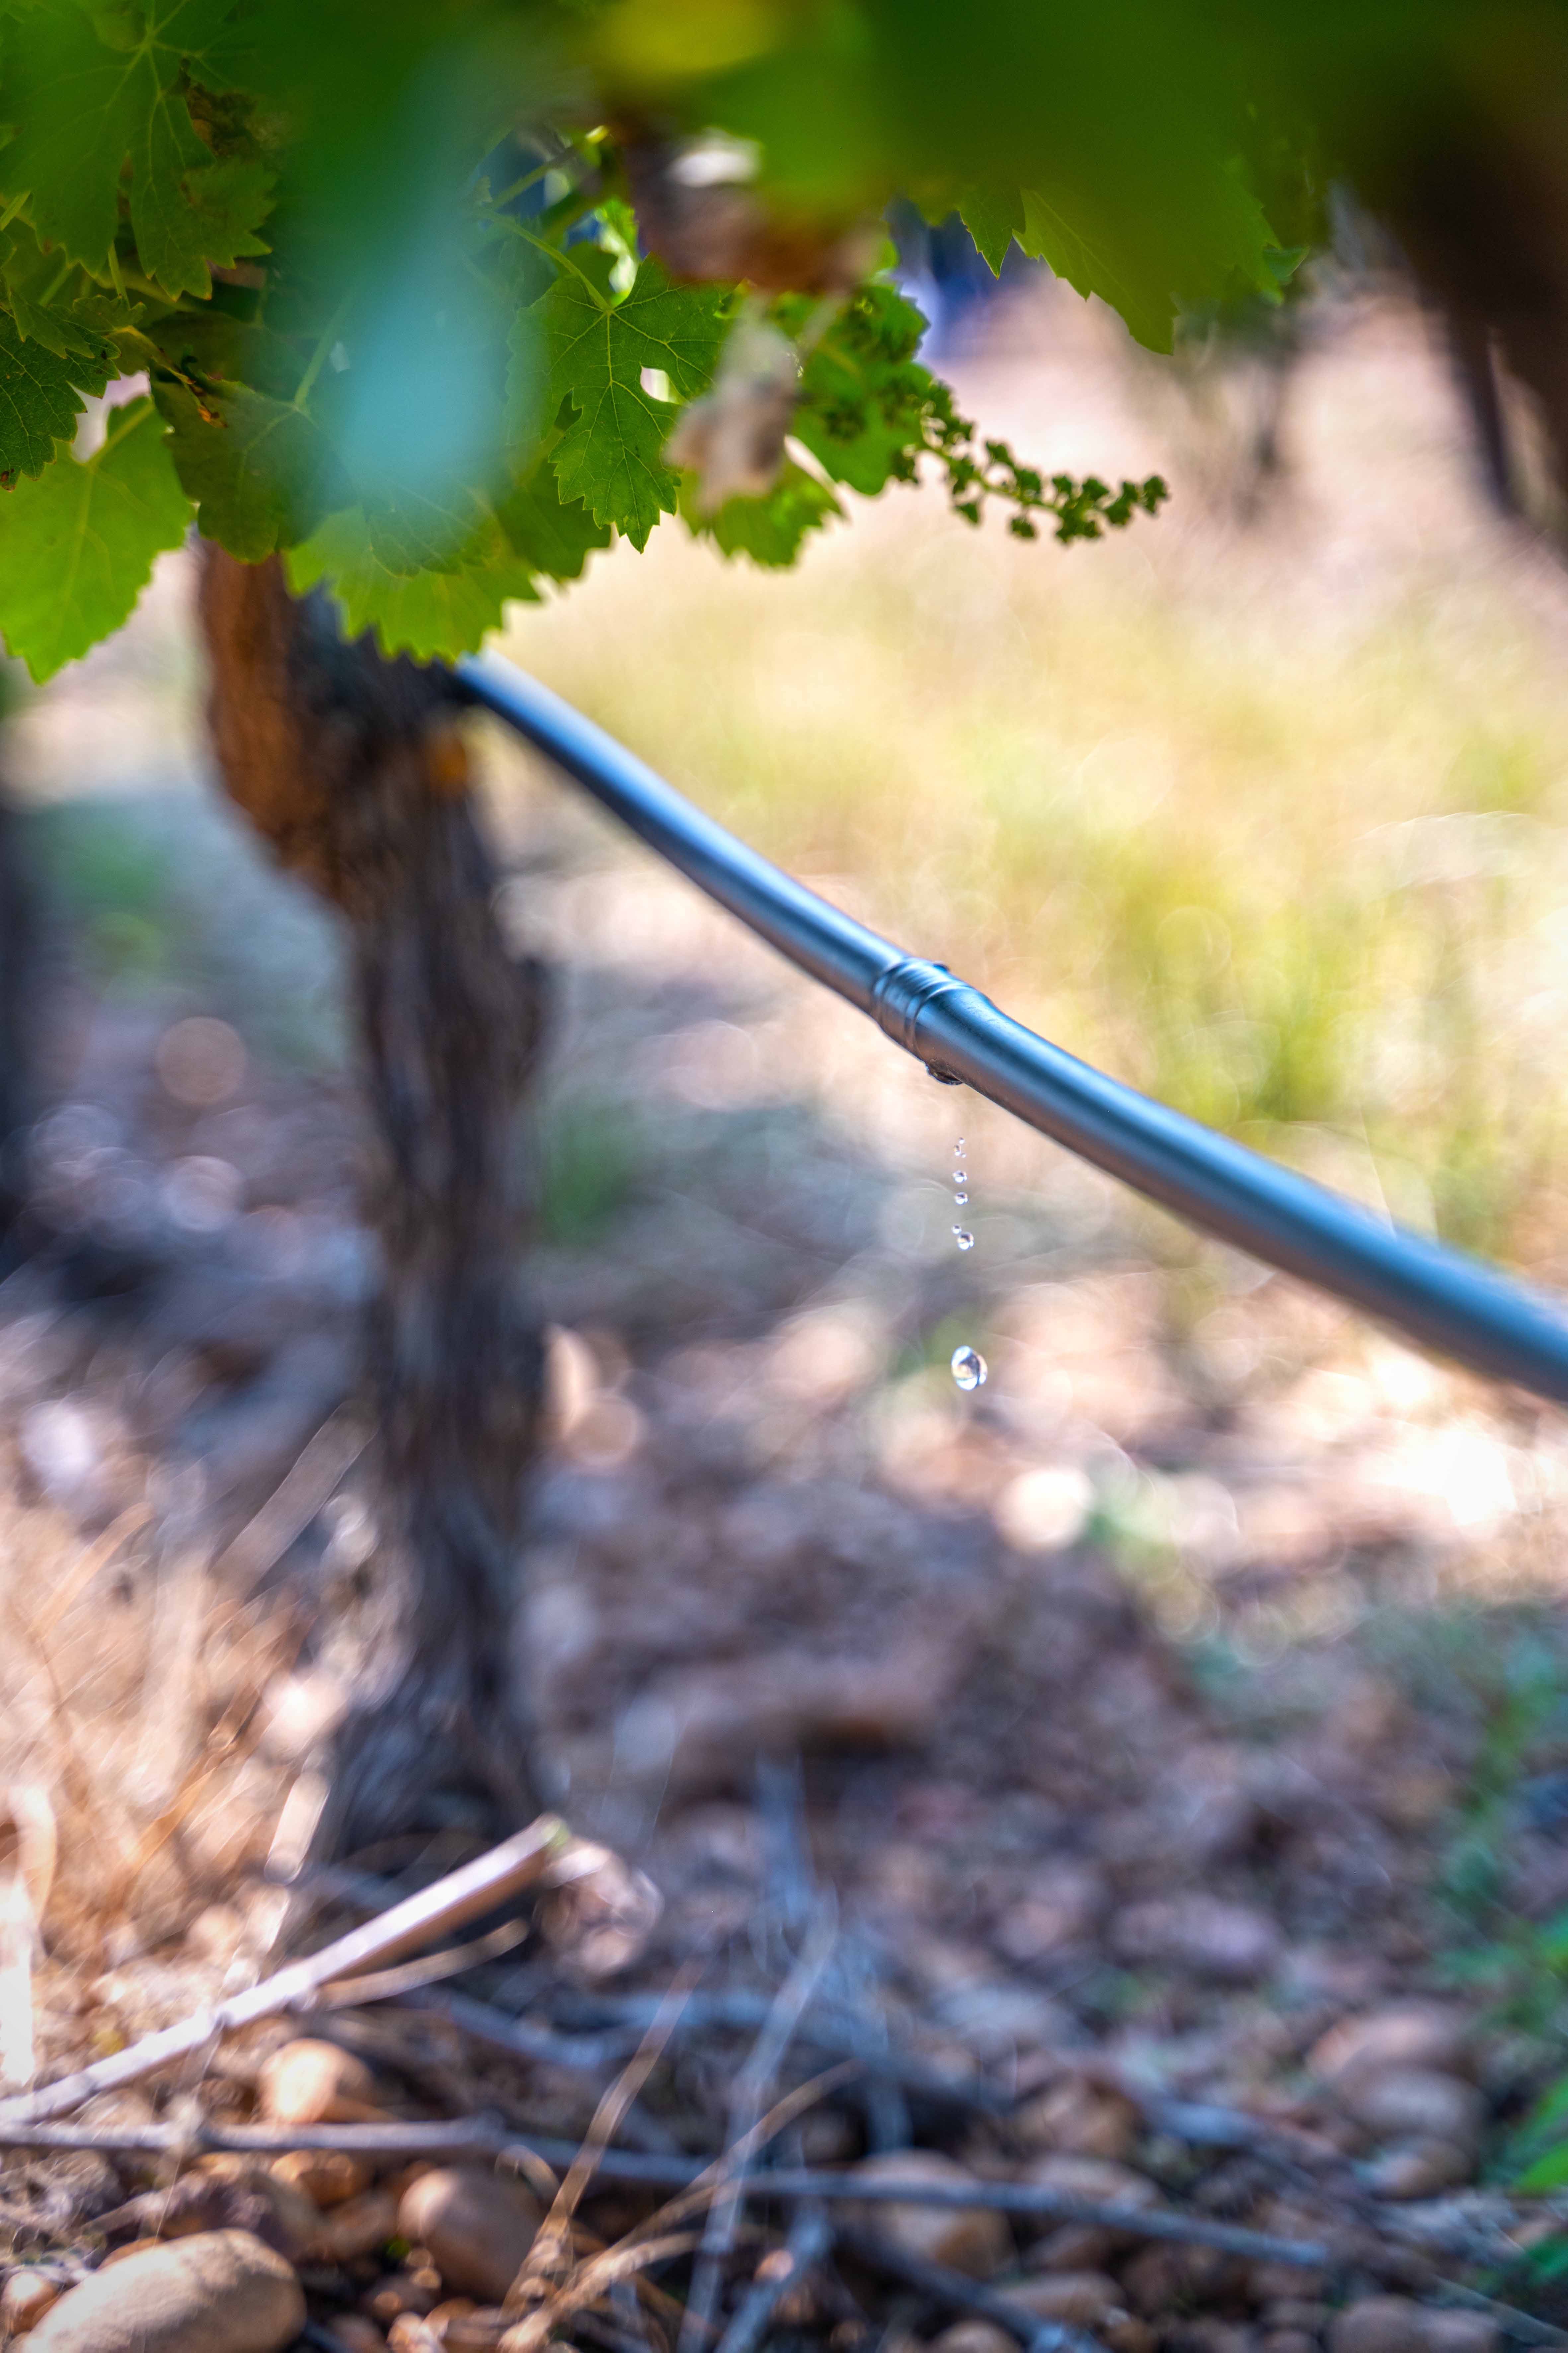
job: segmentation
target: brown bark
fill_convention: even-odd
[[[25,1205],[26,1140],[34,1112],[32,1030],[39,947],[34,897],[25,868],[20,819],[4,791],[0,789],[0,1271],[16,1250],[16,1227]]]
[[[368,640],[344,645],[323,598],[291,599],[276,562],[249,567],[207,547],[200,601],[211,675],[209,714],[226,787],[280,857],[341,909],[350,940],[374,1161],[364,1212],[382,1250],[381,1281],[366,1338],[366,1386],[376,1418],[383,1575],[392,1604],[384,1651],[338,1736],[317,1853],[344,1853],[410,1830],[463,1828],[488,1840],[535,1813],[515,1643],[524,1478],[537,1445],[542,1381],[541,1338],[521,1301],[517,1265],[526,1210],[521,1123],[542,1032],[542,973],[506,955],[492,910],[495,871],[474,818],[452,684],[444,672],[381,658]]]

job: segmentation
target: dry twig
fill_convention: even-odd
[[[313,1999],[321,1987],[399,1957],[435,1935],[481,1915],[535,1883],[570,1835],[556,1817],[545,1815],[528,1829],[324,1948],[202,2012],[142,2038],[124,2050],[27,2095],[0,2102],[0,2128],[58,2118],[98,2093],[139,2080],[204,2047],[222,2033]]]

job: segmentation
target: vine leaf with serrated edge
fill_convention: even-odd
[[[226,385],[198,400],[184,385],[160,380],[154,387],[157,404],[171,429],[171,455],[184,492],[195,502],[202,532],[244,561],[254,562],[307,538],[328,512],[348,495],[331,444],[303,408],[239,385]]]
[[[37,235],[95,273],[104,273],[118,225],[121,175],[131,162],[130,213],[141,266],[170,296],[210,294],[209,263],[226,266],[258,249],[253,233],[268,205],[269,177],[249,164],[216,160],[195,129],[178,83],[220,31],[229,12],[228,0],[152,0],[124,47],[112,47],[85,9],[66,4],[32,8],[9,21],[0,85],[0,114],[15,134],[0,151],[0,188],[10,202],[26,198]]]
[[[143,397],[110,413],[105,441],[86,461],[63,455],[37,480],[22,483],[0,503],[0,632],[11,655],[25,660],[34,681],[40,683],[121,625],[133,607],[159,554],[182,543],[193,510],[171,463],[163,424],[152,401]]]
[[[0,486],[8,487],[19,476],[37,478],[55,460],[58,444],[72,438],[85,404],[79,385],[96,394],[104,390],[113,367],[113,347],[104,343],[100,363],[87,364],[80,355],[58,353],[44,342],[31,337],[25,343],[14,322],[0,313]]]
[[[423,662],[475,649],[489,631],[500,624],[507,602],[538,600],[532,573],[497,525],[487,538],[482,554],[451,570],[395,574],[377,560],[363,513],[356,508],[335,512],[306,542],[285,554],[285,568],[290,589],[299,596],[324,582],[342,614],[345,634],[353,640],[374,628],[381,651],[389,658],[404,652]]]
[[[660,370],[682,401],[704,390],[716,364],[730,301],[728,290],[712,287],[674,288],[657,261],[645,260],[626,295],[618,302],[606,301],[588,281],[567,267],[519,325],[542,336],[548,357],[548,402],[565,425],[551,459],[564,498],[581,500],[597,522],[615,526],[640,550],[661,514],[676,511],[679,478],[662,455],[679,407],[646,391],[641,381],[644,369]]]

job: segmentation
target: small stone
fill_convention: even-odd
[[[1004,2216],[984,2207],[952,2208],[892,2203],[856,2207],[856,2219],[864,2223],[869,2214],[871,2226],[910,2253],[981,2279],[990,2278],[1008,2260],[1012,2239]],[[952,2160],[933,2151],[911,2149],[871,2157],[852,2170],[860,2180],[920,2183],[960,2189],[973,2185],[973,2177]]]
[[[39,2269],[29,2268],[13,2273],[0,2295],[0,2324],[12,2338],[29,2334],[66,2290],[67,2281]]]
[[[374,2253],[399,2232],[399,2203],[384,2189],[370,2189],[324,2212],[314,2246],[331,2261],[346,2264]]]
[[[994,1939],[999,1950],[1015,1962],[1025,1965],[1047,1959],[1091,1936],[1106,1907],[1107,1893],[1103,1874],[1090,1865],[1068,1862],[1046,1866],[1034,1874],[1021,1896],[998,1920]]]
[[[531,2248],[542,2217],[540,2204],[521,2183],[484,2168],[454,2167],[426,2172],[405,2191],[397,2210],[397,2232],[403,2238],[427,2250],[447,2292],[471,2295],[483,2303],[501,2303]]]
[[[1177,2322],[1160,2332],[1163,2353],[1254,2353],[1256,2340],[1250,2329],[1210,2316],[1204,2316]]]
[[[429,2324],[427,2318],[410,2313],[405,2313],[394,2320],[387,2334],[388,2353],[443,2353],[443,2339]]]
[[[137,2254],[135,2261],[101,2270],[61,2297],[31,2334],[33,2353],[280,2353],[299,2334],[307,2318],[304,2298],[291,2266],[276,2252],[244,2232],[228,2231],[195,2236]]]
[[[385,2353],[386,2338],[379,2327],[364,2314],[352,2313],[334,2314],[331,2324],[332,2334],[342,2353]]]
[[[1471,2032],[1468,2020],[1461,2013],[1442,2004],[1409,2002],[1392,2006],[1343,2020],[1320,2038],[1307,2057],[1308,2070],[1323,2081],[1342,2088],[1357,2075],[1375,2073],[1390,2068],[1434,2069],[1449,2073],[1464,2068]]]
[[[1342,2105],[1361,2125],[1381,2139],[1447,2141],[1461,2147],[1477,2146],[1485,2118],[1485,2102],[1476,2088],[1451,2074],[1428,2068],[1393,2066],[1373,2071],[1356,2070],[1338,2086]]]
[[[1007,2284],[1004,2291],[1011,2301],[1024,2306],[1042,2319],[1084,2328],[1095,2328],[1109,2312],[1121,2309],[1122,2296],[1117,2283],[1107,2274],[1089,2271],[1042,2274]]]
[[[1411,2299],[1395,2296],[1374,2296],[1357,2300],[1345,2307],[1331,2323],[1328,2340],[1330,2353],[1425,2353],[1424,2309]]]
[[[1134,1965],[1176,1966],[1219,1983],[1253,1983],[1271,1973],[1281,1957],[1281,1940],[1274,1923],[1261,1911],[1194,1893],[1171,1898],[1158,1898],[1128,1906],[1113,1921],[1111,1940],[1119,1958]]]
[[[1033,2161],[1023,2177],[1028,2182],[1080,2200],[1140,2207],[1160,2203],[1160,2193],[1152,2182],[1122,2164],[1089,2157],[1056,2153]],[[1031,2269],[1069,2273],[1097,2270],[1113,2253],[1131,2242],[1127,2234],[1099,2224],[1066,2222],[1053,2228],[1046,2221],[1044,2236],[1030,2252]]]
[[[1402,2149],[1389,2150],[1368,2168],[1368,2185],[1375,2194],[1398,2202],[1430,2198],[1469,2182],[1476,2169],[1475,2151],[1444,2140],[1423,2140]]]
[[[386,2111],[374,2101],[375,2084],[368,2068],[355,2055],[322,2040],[297,2039],[270,2054],[258,2071],[257,2087],[261,2116],[269,2120],[289,2125],[384,2120]]]
[[[1016,2341],[1009,2333],[994,2323],[977,2318],[967,2318],[952,2326],[930,2341],[933,2353],[1016,2353]]]
[[[1100,2322],[1099,2333],[1112,2353],[1155,2353],[1158,2341],[1155,2329],[1145,2320],[1119,2309],[1106,2315]]]
[[[330,2209],[354,2198],[368,2189],[372,2169],[361,2159],[345,2151],[321,2149],[291,2151],[275,2160],[269,2170],[285,2188],[308,2199],[317,2209]]]
[[[1502,2336],[1498,2322],[1487,2314],[1453,2308],[1442,2309],[1423,2308],[1425,2353],[1499,2353]]]
[[[407,2314],[422,2317],[434,2309],[440,2295],[440,2287],[405,2270],[380,2281],[361,2298],[361,2311],[389,2330],[394,2322]]]
[[[1248,2266],[1247,2289],[1253,2301],[1265,2308],[1272,2326],[1283,2327],[1313,2327],[1327,2319],[1327,2308],[1317,2302],[1328,2284],[1328,2271],[1274,2262],[1258,2262]],[[1295,2312],[1309,2310],[1318,2315],[1316,2321],[1304,2321],[1295,2318],[1278,2320],[1273,2316],[1279,2307]],[[1293,2235],[1289,2230],[1281,2235]]]
[[[1132,2105],[1120,2094],[1100,2090],[1078,2076],[1068,2076],[1036,2096],[1016,2112],[1012,2124],[1025,2149],[1053,2150],[1121,2162],[1131,2154],[1138,2135],[1138,2115]]]

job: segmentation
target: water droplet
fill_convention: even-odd
[[[968,1183],[967,1172],[964,1168],[959,1167],[952,1172],[952,1180],[956,1186],[964,1186]]]
[[[966,1192],[961,1189],[956,1191],[953,1198],[955,1206],[962,1207],[967,1205],[968,1196]]]
[[[971,1393],[984,1384],[989,1374],[985,1359],[971,1346],[964,1345],[954,1350],[951,1361],[952,1377],[960,1389]]]
[[[964,1149],[964,1138],[961,1136],[953,1146],[955,1156],[961,1156]]]
[[[963,1227],[955,1225],[952,1229],[959,1250],[967,1251],[974,1246],[974,1239],[973,1234]]]

